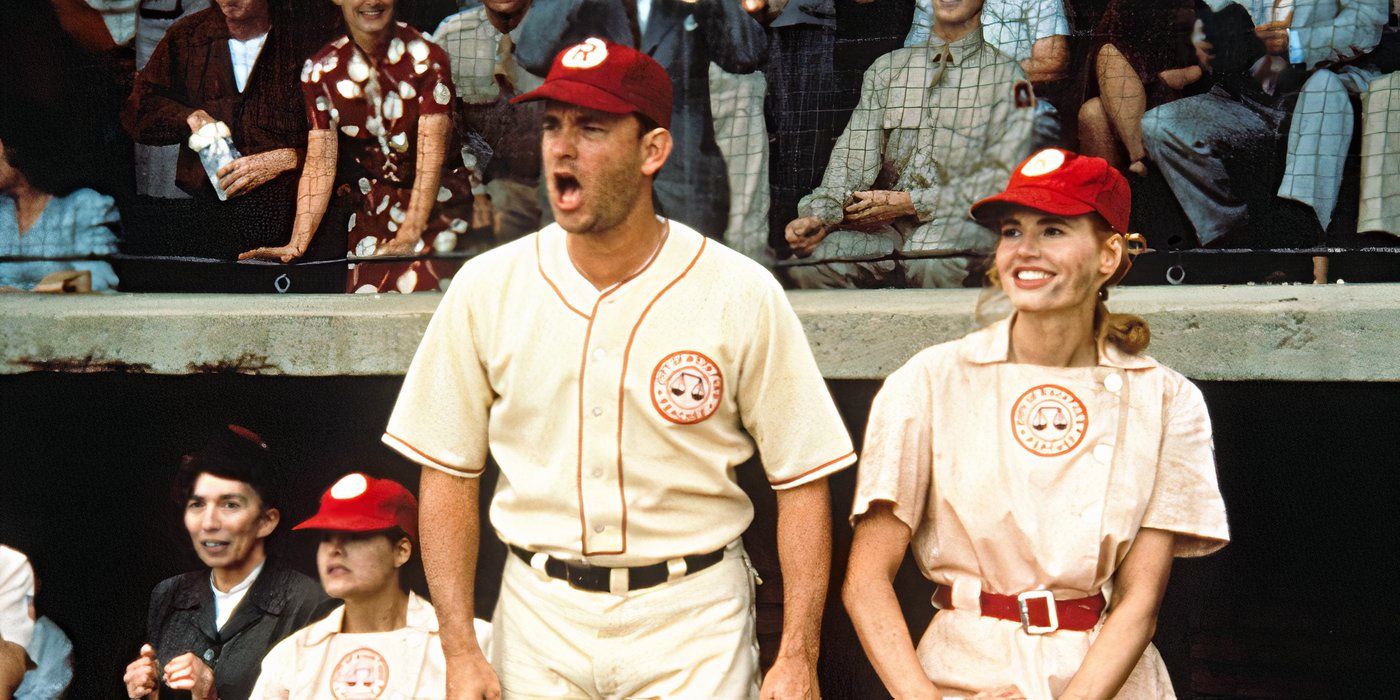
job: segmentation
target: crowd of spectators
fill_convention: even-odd
[[[540,106],[510,102],[539,84],[559,50],[593,36],[639,47],[666,67],[676,92],[671,126],[677,149],[655,181],[658,210],[770,266],[792,287],[975,287],[993,237],[968,217],[968,205],[1003,185],[1013,165],[1037,148],[1054,145],[1104,158],[1143,186],[1136,224],[1153,248],[1308,248],[1399,236],[1400,100],[1392,73],[1400,59],[1400,0],[534,0],[139,0],[15,0],[2,9],[0,55],[17,77],[0,88],[0,284],[15,290],[238,290],[236,270],[262,264],[313,263],[282,268],[279,291],[405,292],[442,289],[465,257],[529,233],[553,219],[540,184]],[[346,273],[296,282],[317,266]]]

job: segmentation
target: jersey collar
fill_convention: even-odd
[[[323,643],[332,636],[341,632],[344,616],[344,604],[334,609],[324,618],[307,626],[306,633],[300,642],[303,647],[313,647]],[[418,630],[429,633],[438,632],[438,622],[433,607],[410,590],[406,614],[406,628]]]
[[[538,271],[544,282],[551,287],[560,302],[582,318],[592,320],[598,304],[606,298],[630,296],[637,290],[654,290],[667,284],[685,272],[694,261],[704,244],[705,238],[692,229],[676,221],[669,221],[669,234],[653,260],[631,278],[606,290],[598,290],[578,271],[569,257],[566,246],[567,234],[557,223],[551,224],[537,233],[535,242]]]
[[[1008,362],[1009,355],[1010,331],[1015,314],[967,336],[963,344],[962,355],[964,359],[975,364],[995,364]],[[1098,342],[1098,365],[1126,370],[1147,369],[1157,366],[1156,361],[1149,357],[1123,352],[1117,345],[1100,338]]]

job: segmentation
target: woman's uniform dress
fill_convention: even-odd
[[[1028,698],[1048,699],[1061,694],[1080,666],[1099,629],[1030,634],[1019,623],[980,615],[980,592],[1013,595],[1047,589],[1059,600],[1088,597],[1102,591],[1109,601],[1115,573],[1142,527],[1177,533],[1176,556],[1201,556],[1221,548],[1228,539],[1226,516],[1215,473],[1210,423],[1200,391],[1188,380],[1150,358],[1124,353],[1109,342],[1100,346],[1098,366],[1082,368],[1039,367],[1008,362],[1010,318],[961,339],[924,350],[887,379],[874,404],[861,460],[853,519],[880,502],[893,504],[893,513],[912,529],[911,549],[924,576],[951,589],[952,609],[939,610],[917,647],[924,671],[948,695],[959,696],[1015,684]],[[1150,699],[1173,697],[1170,680],[1158,652],[1149,646],[1117,697]]]

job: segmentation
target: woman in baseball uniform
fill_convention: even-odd
[[[345,604],[278,643],[262,661],[261,673],[251,696],[253,700],[332,698],[442,698],[445,694],[444,659],[434,607],[406,588],[400,572],[411,560],[417,536],[417,500],[398,482],[352,473],[338,480],[322,497],[319,512],[293,529],[321,530],[316,566],[325,591]]]
[[[1107,289],[1123,278],[1130,264],[1129,190],[1126,180],[1103,160],[1048,148],[1017,167],[1005,192],[975,204],[971,215],[1000,234],[991,276],[1016,308],[1011,317],[955,341],[925,349],[887,379],[871,410],[852,518],[856,529],[843,596],[867,652],[885,685],[896,697],[1161,698],[1174,696],[1163,661],[1150,643],[1173,557],[1206,555],[1224,546],[1229,534],[1214,467],[1209,419],[1200,391],[1180,374],[1141,354],[1150,338],[1146,321],[1107,310]],[[890,583],[909,546],[923,574],[937,585],[933,602],[940,610],[915,648]]]

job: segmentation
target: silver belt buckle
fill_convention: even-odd
[[[1017,595],[1018,606],[1022,628],[1025,633],[1033,635],[1041,635],[1056,632],[1059,628],[1057,610],[1053,594],[1046,590],[1032,590]],[[1030,620],[1028,601],[1039,600],[1043,601],[1047,611],[1048,625],[1043,626],[1031,625]]]

